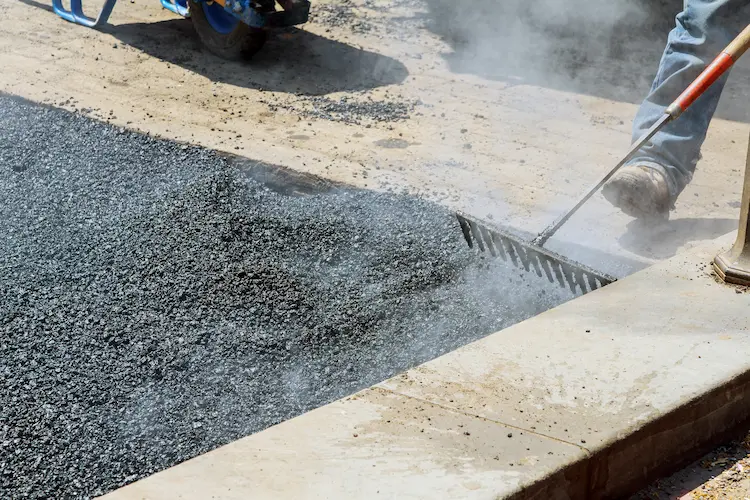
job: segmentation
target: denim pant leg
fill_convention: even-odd
[[[633,143],[639,138],[662,116],[666,109],[741,30],[749,21],[740,13],[747,13],[748,0],[686,0],[684,10],[676,16],[676,27],[669,33],[667,44],[651,89],[636,115],[633,126]],[[692,178],[696,164],[700,158],[700,150],[706,135],[707,129],[715,111],[728,76],[726,74],[716,82],[678,119],[670,123],[652,138],[628,164],[648,165],[664,173],[668,182],[673,203]]]

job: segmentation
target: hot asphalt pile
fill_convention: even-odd
[[[61,111],[46,109],[0,96],[0,471],[0,498],[81,498],[105,492],[377,382],[407,368],[544,310],[568,298],[563,292],[478,257],[467,248],[452,216],[435,206],[411,197],[355,191],[302,197],[285,197],[244,176],[230,161],[213,152],[146,137]]]

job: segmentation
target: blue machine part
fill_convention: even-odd
[[[224,11],[235,18],[254,28],[261,28],[265,27],[267,23],[267,19],[265,15],[258,12],[255,8],[251,6],[251,0],[225,0]]]
[[[201,5],[207,20],[214,30],[223,34],[227,34],[232,32],[240,21],[240,19],[223,6],[216,2],[212,1],[201,1]]]
[[[226,0],[223,6],[217,2],[210,0],[199,0],[209,22],[217,32],[225,34],[232,32],[239,21],[253,28],[280,27],[302,24],[308,21],[310,7],[310,0],[297,0],[293,2],[294,8],[289,11],[262,13],[252,6],[254,0]],[[52,0],[53,10],[60,17],[68,21],[90,27],[97,27],[106,23],[112,11],[117,0],[106,0],[97,18],[90,18],[83,13],[82,0],[70,0],[70,11],[64,7],[61,0]],[[163,7],[180,16],[189,17],[189,11],[187,0],[160,0]]]
[[[298,0],[292,3],[293,8],[288,11],[260,12],[254,6],[255,2],[251,0],[225,0],[223,8],[218,2],[210,0],[199,0],[212,27],[218,32],[226,34],[232,31],[239,20],[252,28],[263,28],[286,27],[306,23],[309,17],[310,5],[309,0]]]
[[[96,18],[90,18],[84,14],[82,6],[82,0],[70,0],[70,10],[65,9],[61,0],[52,0],[53,10],[56,14],[67,21],[83,25],[89,27],[97,27],[106,23],[114,7],[116,0],[106,0],[99,14]]]
[[[186,0],[161,0],[161,4],[165,9],[169,10],[174,13],[183,17],[189,17],[189,9]]]

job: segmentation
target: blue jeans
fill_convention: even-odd
[[[666,108],[705,68],[720,52],[750,21],[749,15],[750,0],[685,0],[685,9],[676,16],[676,27],[669,33],[666,47],[650,92],[638,110],[633,125],[633,142],[641,137],[651,125],[662,116]],[[700,158],[700,150],[706,136],[707,129],[716,109],[728,76],[727,73],[716,82],[678,119],[670,123],[651,139],[627,165],[644,165],[657,169],[666,176],[673,203],[692,178],[697,163]]]

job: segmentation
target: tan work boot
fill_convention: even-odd
[[[658,170],[644,166],[627,166],[620,169],[618,173],[604,185],[602,192],[604,196],[610,203],[619,208],[626,214],[634,218],[655,221],[665,220],[669,218],[669,212],[671,205],[669,188],[666,179]]]

